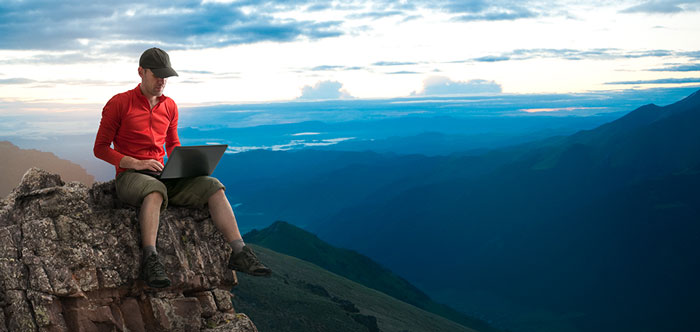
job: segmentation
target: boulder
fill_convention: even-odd
[[[211,221],[208,210],[171,207],[161,214],[157,249],[172,281],[171,287],[160,289],[149,288],[139,279],[141,255],[137,208],[121,205],[115,194],[114,181],[94,184],[89,188],[78,182],[65,183],[59,176],[33,167],[25,173],[21,182],[0,204],[0,331],[68,331],[72,332],[95,331],[258,331],[246,315],[234,311],[229,290],[237,283],[235,273],[225,268],[230,249]]]

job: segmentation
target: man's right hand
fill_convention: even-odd
[[[162,171],[164,166],[158,161],[153,159],[141,160],[128,156],[124,156],[120,161],[119,166],[122,168],[140,170],[148,170],[160,172]]]

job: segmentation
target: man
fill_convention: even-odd
[[[170,62],[168,54],[159,48],[150,48],[141,55],[138,70],[141,82],[135,89],[115,95],[105,104],[94,147],[95,156],[114,165],[116,169],[116,189],[118,198],[128,204],[140,207],[139,216],[143,254],[142,277],[149,286],[159,288],[168,287],[171,283],[157,254],[156,243],[160,212],[164,210],[169,203],[182,206],[201,207],[208,205],[213,222],[231,246],[232,251],[227,268],[258,276],[268,276],[272,272],[261,263],[251,249],[244,244],[232,209],[224,193],[225,188],[216,178],[205,176],[161,181],[151,176],[137,172],[139,170],[162,171],[165,153],[171,154],[174,148],[180,145],[177,130],[178,110],[174,100],[162,94],[168,77],[177,75]]]

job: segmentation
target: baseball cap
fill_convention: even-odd
[[[154,47],[143,52],[140,58],[139,65],[140,67],[150,69],[154,74],[156,76],[160,78],[166,78],[172,76],[179,76],[174,69],[172,69],[168,54],[161,49]]]

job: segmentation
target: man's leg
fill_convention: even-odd
[[[143,261],[141,278],[151,287],[168,287],[170,283],[162,263],[159,261],[155,247],[156,243],[160,212],[168,205],[167,187],[160,181],[150,176],[136,172],[132,170],[127,170],[117,176],[115,183],[115,187],[118,198],[123,202],[135,207],[139,207],[139,221],[141,233],[141,240],[143,248]]]
[[[163,198],[160,192],[152,192],[143,199],[139,214],[139,219],[141,234],[141,240],[144,251],[152,249],[155,250],[155,248],[159,223],[160,210]]]
[[[223,235],[227,242],[237,241],[242,239],[231,205],[226,197],[223,189],[220,189],[208,198],[208,204],[211,216],[215,225]]]
[[[156,248],[156,244],[159,221],[160,211],[163,201],[163,195],[159,192],[152,192],[144,198],[140,209],[139,216],[143,254],[142,279],[151,287],[160,288],[167,287],[172,283],[165,272],[164,267],[158,258]]]
[[[209,197],[208,204],[211,216],[214,223],[230,245],[233,251],[230,258],[228,265],[231,269],[258,276],[269,276],[272,271],[261,263],[251,249],[244,244],[232,209],[223,189],[220,189]]]
[[[218,179],[208,176],[197,177],[163,181],[167,188],[168,198],[173,205],[201,208],[208,205],[213,223],[222,234],[233,250],[228,263],[228,268],[249,274],[266,276],[270,274],[270,269],[264,266],[249,247],[244,244],[232,209],[225,194],[225,187]]]

